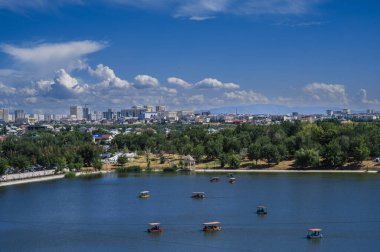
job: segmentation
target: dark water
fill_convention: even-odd
[[[86,180],[63,180],[0,188],[0,251],[253,251],[380,251],[380,175],[333,175],[329,174],[315,175],[260,174],[238,175],[236,184],[228,184],[226,175],[220,175],[221,179],[220,183],[209,183],[209,176],[203,175],[133,175],[126,178],[118,178],[112,175],[100,179]],[[203,221],[222,221],[223,231],[207,235],[201,231]],[[304,238],[308,227],[319,227],[323,229],[324,237],[321,241],[310,241]],[[149,234],[145,232],[148,222],[161,222],[165,230],[162,234]],[[268,206],[269,214],[263,218],[255,215],[255,206],[262,203]],[[209,198],[202,200],[190,199],[191,191],[205,191]],[[146,200],[136,197],[141,190],[151,190],[151,198]]]

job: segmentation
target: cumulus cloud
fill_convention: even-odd
[[[238,89],[241,87],[237,84],[233,83],[223,83],[220,81],[216,79],[212,78],[206,78],[196,83],[195,86],[196,88],[205,89]]]
[[[0,49],[5,53],[11,56],[15,59],[22,62],[36,64],[44,64],[54,62],[66,61],[70,61],[74,59],[77,59],[82,56],[88,54],[98,51],[104,48],[105,44],[94,41],[86,40],[84,41],[74,41],[63,43],[50,43],[42,44],[32,47],[20,47],[13,45],[5,44],[0,46]]]
[[[182,79],[175,77],[169,77],[167,80],[168,83],[174,85],[184,88],[191,88],[192,86],[191,84]]]
[[[134,78],[136,82],[134,85],[135,88],[139,89],[156,88],[159,86],[159,80],[151,76],[147,75],[138,75]]]
[[[345,86],[340,84],[336,84],[316,83],[312,83],[307,85],[302,89],[305,93],[310,95],[313,100],[325,105],[338,104],[347,106],[348,104],[348,98],[346,92]]]
[[[102,65],[104,64],[100,64],[94,69],[93,70],[90,66],[88,69],[90,75],[98,77],[101,81],[101,85],[105,87],[128,88],[132,85],[126,80],[123,80],[116,76],[114,70],[107,66]]]
[[[247,90],[242,90],[240,91],[236,91],[228,92],[224,93],[224,98],[228,100],[236,101],[245,104],[257,104],[268,103],[269,99],[265,96],[259,93],[257,93],[251,90],[245,91]]]
[[[65,99],[72,98],[80,94],[85,92],[88,87],[87,85],[81,85],[76,78],[73,77],[63,69],[61,69],[56,72],[56,75],[52,84],[47,90],[50,90],[45,94],[48,96],[59,99]],[[39,83],[44,83],[46,86],[47,81],[43,82]]]

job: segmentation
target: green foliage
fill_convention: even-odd
[[[228,163],[230,167],[236,169],[240,167],[240,156],[236,154],[230,154],[228,157]]]
[[[353,144],[354,146],[353,153],[353,157],[355,162],[360,163],[368,158],[370,154],[369,148],[367,146],[363,137],[362,137],[355,139],[355,140]]]
[[[202,158],[204,154],[204,147],[200,144],[196,146],[193,150],[192,155],[193,155],[195,159],[198,163],[202,161]]]
[[[65,173],[65,178],[72,179],[72,178],[76,178],[76,173],[74,172],[69,172]]]
[[[127,167],[127,172],[137,172],[135,173],[139,172],[142,172],[142,168],[139,166],[129,166],[131,167]]]
[[[8,162],[5,158],[1,158],[0,156],[0,175],[3,175],[8,166]]]
[[[128,162],[128,158],[122,155],[118,157],[117,163],[122,166],[126,164]]]
[[[311,167],[313,168],[318,166],[320,161],[320,158],[319,153],[317,150],[313,149],[299,149],[295,154],[295,162],[296,166],[304,168]]]
[[[334,167],[341,166],[345,163],[346,159],[343,151],[342,150],[341,146],[337,140],[334,140],[325,146],[322,153],[323,163],[326,167]]]
[[[162,155],[160,155],[160,164],[164,164],[165,162],[165,157]]]
[[[281,159],[281,157],[277,147],[275,145],[271,144],[266,144],[261,148],[260,153],[261,158],[266,160],[268,164],[272,163],[276,163],[277,164]]]
[[[255,160],[257,165],[257,163],[261,156],[261,147],[257,144],[251,144],[248,149],[248,158],[251,160]]]
[[[178,168],[175,166],[171,166],[173,167],[167,167],[163,168],[163,172],[167,173],[168,172],[176,172]]]
[[[95,179],[100,178],[104,175],[100,172],[96,172],[98,173],[85,173],[81,174],[78,176],[77,177],[77,178],[88,179]]]

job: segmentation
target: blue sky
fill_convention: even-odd
[[[202,109],[237,106],[252,106],[254,112],[255,105],[262,104],[273,106],[310,109],[333,107],[357,110],[380,108],[379,86],[380,72],[380,2],[368,0],[177,0],[97,0],[93,1],[67,0],[38,0],[22,1],[0,0],[0,107],[23,108],[31,112],[67,112],[69,104],[89,104],[94,109],[125,108],[135,104],[148,104],[165,103],[172,109]]]

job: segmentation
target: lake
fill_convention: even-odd
[[[380,235],[380,175],[345,174],[238,174],[236,184],[229,184],[226,174],[219,174],[221,180],[217,183],[210,183],[209,178],[216,175],[192,175],[170,174],[132,175],[120,178],[113,174],[97,179],[68,179],[12,186],[0,189],[0,251],[212,251],[378,251]],[[222,222],[222,231],[214,233],[205,233],[201,231],[203,222],[218,221]],[[324,236],[320,241],[306,240],[306,229],[312,227],[322,228]],[[159,234],[150,234],[145,231],[149,222],[161,222],[165,232]],[[262,204],[268,206],[268,216],[256,216],[256,206]],[[207,199],[190,199],[192,191],[205,191]],[[139,191],[149,190],[152,196],[148,199],[138,199]]]

